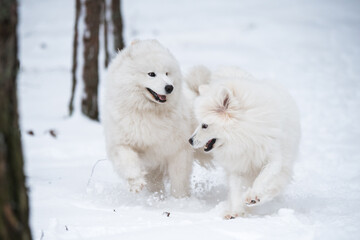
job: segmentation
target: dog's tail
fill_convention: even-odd
[[[186,85],[187,83],[188,88],[192,91],[197,95],[199,95],[199,87],[202,85],[209,84],[210,82],[211,75],[211,71],[207,68],[204,66],[201,65],[193,67],[185,77]]]

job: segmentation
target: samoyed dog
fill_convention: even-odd
[[[192,132],[192,120],[192,109],[188,99],[183,92],[182,77],[179,65],[173,55],[156,40],[134,41],[130,46],[122,50],[110,64],[107,75],[102,119],[104,130],[108,158],[112,161],[114,169],[128,182],[131,191],[140,192],[145,185],[151,192],[158,192],[164,190],[164,176],[169,179],[171,186],[171,194],[175,197],[184,197],[189,195],[189,186],[193,163],[194,151],[188,143],[188,138]]]
[[[249,74],[237,68],[222,68],[212,73],[204,67],[197,67],[192,70],[187,78],[190,87],[200,95],[195,101],[195,114],[199,124],[189,141],[194,148],[202,148],[204,152],[213,152],[214,158],[226,171],[229,183],[228,205],[223,217],[228,219],[246,215],[246,207],[262,204],[274,198],[291,181],[293,164],[297,156],[300,136],[300,129],[298,109],[292,97],[280,86],[256,80]]]

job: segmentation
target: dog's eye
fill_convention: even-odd
[[[166,76],[170,75],[168,74],[170,73],[166,72]]]
[[[156,77],[156,74],[154,72],[150,72],[147,74],[151,77]]]
[[[208,125],[203,123],[202,125],[202,129],[206,129],[208,126]]]

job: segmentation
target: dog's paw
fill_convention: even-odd
[[[242,211],[227,211],[223,214],[223,218],[226,220],[234,219],[238,217],[246,217],[247,215],[246,211],[244,210],[240,210]]]
[[[224,219],[227,220],[234,219],[239,216],[236,214],[225,214]]]
[[[146,183],[145,179],[143,178],[129,178],[128,181],[129,187],[131,192],[137,193],[141,192],[144,187],[145,187]]]
[[[254,191],[251,189],[250,189],[246,192],[245,197],[245,203],[247,206],[251,206],[258,205],[260,202],[262,198],[261,198],[260,194],[259,194],[255,191]]]

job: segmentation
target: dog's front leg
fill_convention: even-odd
[[[246,213],[243,202],[243,196],[246,186],[248,186],[248,182],[247,179],[242,176],[235,173],[231,173],[230,172],[228,181],[229,183],[229,192],[228,199],[227,208],[224,213],[224,218],[226,219],[230,219],[235,218],[239,216],[242,217],[246,216]]]
[[[263,168],[255,180],[251,189],[250,187],[245,195],[245,201],[248,206],[261,204],[270,200],[278,194],[289,181],[291,177],[291,171],[287,171],[285,166],[284,166],[282,157],[280,152],[273,152],[268,158],[267,164]]]
[[[135,192],[139,192],[143,189],[146,184],[145,177],[146,172],[144,170],[137,152],[133,150],[130,146],[124,145],[118,146],[112,146],[109,151],[109,157],[113,163],[113,165],[118,174],[125,178],[128,182],[130,189],[130,191]]]
[[[193,153],[190,151],[182,150],[176,154],[173,158],[169,160],[168,165],[168,172],[170,180],[171,186],[171,193],[174,197],[179,198],[190,196],[190,176],[192,171],[193,157]]]

